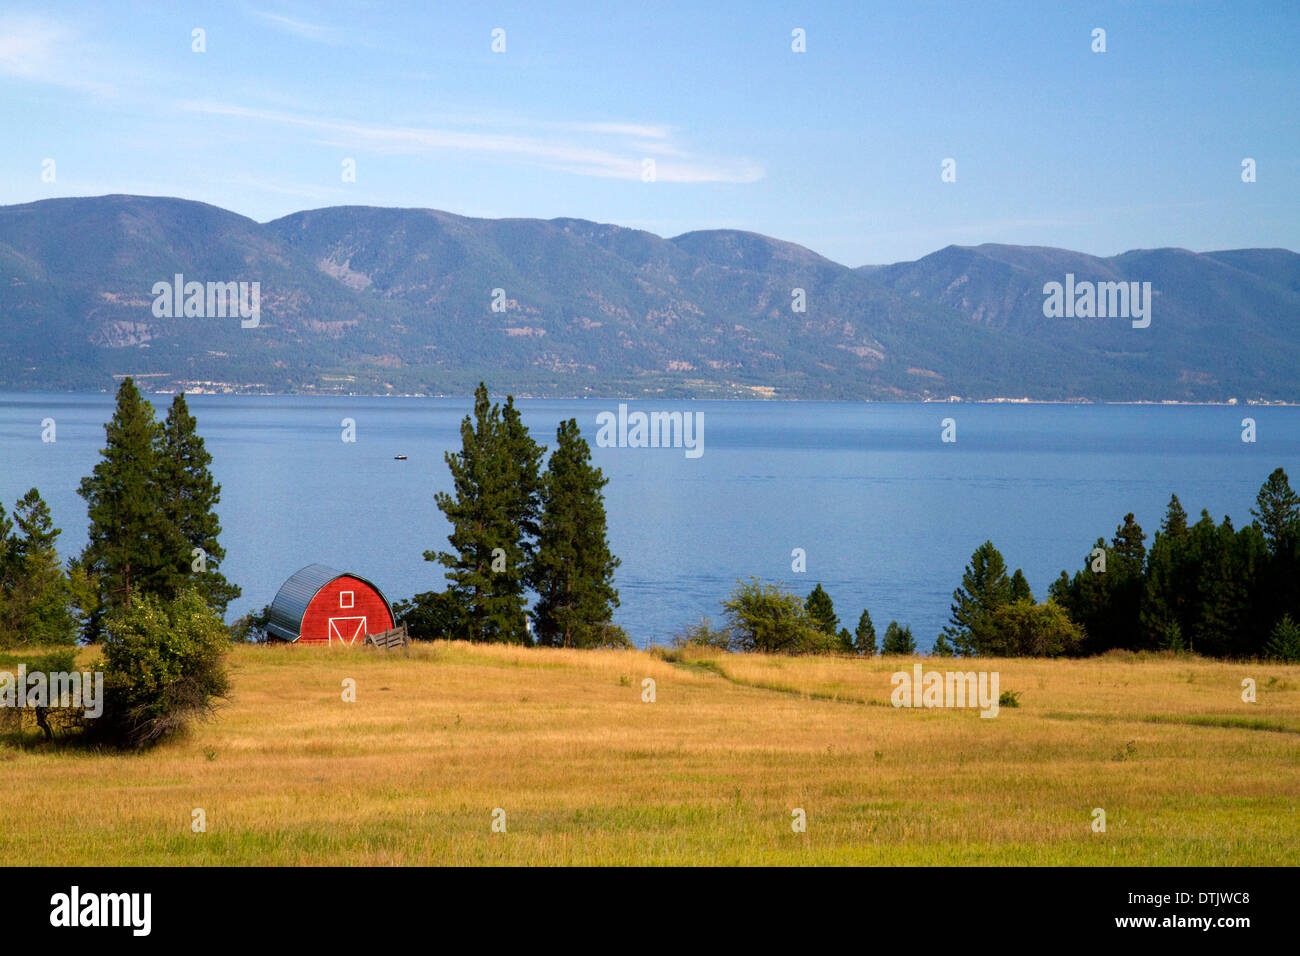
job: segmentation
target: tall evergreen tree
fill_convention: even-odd
[[[17,530],[10,548],[12,567],[7,584],[6,629],[17,644],[40,645],[73,643],[75,639],[75,622],[69,606],[70,590],[56,546],[60,530],[54,526],[49,508],[33,487],[15,506],[14,520]]]
[[[1190,530],[1191,559],[1195,568],[1193,623],[1187,648],[1212,656],[1240,656],[1260,652],[1268,633],[1266,620],[1258,613],[1257,589],[1258,577],[1268,559],[1267,543],[1262,532],[1252,525],[1236,532],[1227,516],[1217,527],[1205,510],[1200,519]]]
[[[1010,602],[1027,601],[1034,604],[1034,596],[1022,569],[1017,568],[1012,577],[1010,584]]]
[[[1272,472],[1259,491],[1256,500],[1256,507],[1251,509],[1255,524],[1263,533],[1272,551],[1276,554],[1285,551],[1300,538],[1300,495],[1291,488],[1285,470],[1279,467]]]
[[[221,486],[215,482],[210,472],[211,458],[182,393],[174,398],[159,435],[157,462],[158,501],[168,539],[164,548],[163,561],[147,587],[166,601],[174,600],[182,589],[193,587],[219,616],[223,616],[230,601],[239,596],[242,590],[228,581],[218,569],[226,554],[219,542],[221,527],[215,508],[221,497]]]
[[[461,425],[462,451],[444,455],[452,476],[454,495],[439,491],[434,500],[451,525],[450,551],[425,551],[424,559],[441,563],[446,570],[448,600],[455,609],[455,621],[451,636],[467,640],[530,644],[526,613],[525,585],[533,572],[530,559],[535,545],[528,536],[537,519],[540,476],[535,473],[542,451],[532,444],[509,401],[510,417],[504,421],[500,406],[491,403],[485,384],[476,389],[473,417],[466,416]]]
[[[1130,563],[1132,567],[1140,569],[1144,562],[1146,551],[1144,544],[1146,536],[1137,522],[1133,513],[1129,513],[1124,516],[1123,523],[1118,527],[1112,542],[1112,551],[1123,560]]]
[[[613,611],[619,604],[618,592],[614,587],[614,572],[621,562],[610,551],[602,490],[609,480],[592,464],[589,445],[581,436],[576,419],[569,419],[557,428],[557,445],[541,483],[541,507],[534,579],[538,599],[533,612],[534,628],[538,643],[551,646],[578,647],[600,646],[606,642]]]
[[[1300,624],[1294,621],[1289,614],[1284,614],[1277,623],[1271,633],[1270,639],[1265,646],[1264,655],[1269,658],[1293,663],[1300,663]]]
[[[0,647],[9,646],[17,642],[18,635],[11,619],[12,594],[17,580],[18,563],[15,554],[15,544],[13,538],[13,521],[9,518],[2,501],[0,504]]]
[[[1175,650],[1185,649],[1187,640],[1192,632],[1192,621],[1189,615],[1193,599],[1191,567],[1189,561],[1187,516],[1177,496],[1172,494],[1165,516],[1147,554],[1141,614],[1141,621],[1146,644],[1153,647]]]
[[[1186,512],[1176,494],[1172,494],[1159,531],[1172,538],[1185,539],[1188,529]]]
[[[839,627],[839,619],[835,613],[832,600],[819,582],[805,601],[805,608],[814,626],[827,635],[836,635]]]
[[[78,493],[87,502],[89,519],[88,541],[79,563],[96,582],[100,596],[99,606],[90,614],[83,635],[92,642],[101,636],[101,615],[118,607],[129,607],[142,586],[161,567],[170,538],[158,508],[156,447],[160,431],[152,408],[128,376],[119,387],[113,419],[105,425],[106,445],[91,475],[82,479]]]
[[[514,404],[513,396],[507,396],[501,415],[501,460],[508,473],[507,483],[510,496],[508,507],[518,531],[515,542],[519,554],[511,558],[518,568],[521,586],[530,586],[534,574],[541,520],[543,479],[541,470],[545,449],[534,441]]]
[[[1261,611],[1267,618],[1266,631],[1271,632],[1282,616],[1288,616],[1293,620],[1300,620],[1300,496],[1291,489],[1286,472],[1280,466],[1271,473],[1257,495],[1256,506],[1251,512],[1255,519],[1254,526],[1260,530],[1268,545],[1271,557],[1262,573],[1259,590],[1262,605]]]
[[[840,652],[847,654],[852,654],[856,653],[853,634],[845,627],[841,627],[838,633],[838,637],[840,645]]]
[[[986,541],[976,549],[964,573],[961,587],[954,591],[949,625],[943,629],[943,635],[952,645],[955,652],[963,657],[978,654],[978,630],[992,612],[1010,601],[1012,593],[1011,581],[1007,574],[1004,558],[991,541]]]
[[[876,632],[867,609],[864,608],[861,614],[855,631],[854,646],[857,653],[867,656],[874,656],[877,651]]]
[[[1108,551],[1104,537],[1095,539],[1092,550],[1084,557],[1084,568],[1071,576],[1064,570],[1049,588],[1049,597],[1066,610],[1069,617],[1080,626],[1084,633],[1083,654],[1099,653],[1115,645],[1109,644],[1108,603],[1109,597],[1107,573],[1100,568],[1100,562]]]
[[[1146,552],[1144,543],[1146,536],[1132,513],[1128,513],[1117,528],[1107,559],[1107,568],[1103,582],[1106,595],[1107,614],[1104,626],[1109,636],[1110,646],[1136,650],[1144,645],[1144,636],[1141,620]]]

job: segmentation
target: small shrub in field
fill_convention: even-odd
[[[1283,615],[1275,627],[1266,648],[1267,655],[1272,658],[1286,662],[1300,662],[1300,626],[1288,615]]]
[[[999,706],[1003,707],[1018,708],[1020,705],[1019,701],[1021,693],[1017,691],[1002,691],[999,697]]]
[[[671,641],[674,648],[703,647],[726,651],[732,649],[733,637],[729,629],[721,627],[714,627],[709,618],[703,617],[697,624],[688,626],[673,636]]]
[[[88,728],[93,740],[117,746],[144,748],[184,729],[191,720],[209,716],[217,699],[225,697],[229,687],[224,658],[229,646],[229,632],[196,592],[186,591],[168,603],[146,595],[136,600],[132,606],[115,612],[106,620],[108,635],[104,645],[105,713]]]
[[[584,646],[595,648],[618,649],[630,649],[634,646],[628,634],[622,627],[607,621],[597,624],[590,628],[590,643]]]

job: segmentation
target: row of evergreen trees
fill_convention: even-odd
[[[846,627],[841,627],[832,600],[819,582],[805,600],[804,606],[814,627],[822,634],[837,637],[832,648],[842,653],[870,656],[877,654],[877,635],[868,610],[863,608],[854,632],[850,633]],[[890,621],[880,646],[880,654],[913,654],[916,649],[916,643],[909,626],[901,625],[896,621]]]
[[[1281,467],[1272,472],[1257,494],[1252,523],[1236,530],[1227,515],[1217,526],[1206,510],[1192,526],[1176,494],[1172,496],[1161,525],[1148,550],[1146,536],[1132,513],[1126,515],[1109,543],[1098,537],[1081,570],[1071,576],[1065,570],[1050,587],[1048,601],[1037,605],[1019,569],[1009,578],[1003,557],[988,540],[976,550],[954,595],[950,621],[933,648],[936,655],[1023,656],[1091,655],[1111,650],[1188,650],[1215,657],[1270,657],[1300,661],[1300,497],[1291,488],[1285,471]]]
[[[34,488],[18,503],[12,523],[0,508],[0,646],[72,644],[79,638],[94,643],[105,637],[104,619],[147,594],[167,603],[192,589],[219,619],[240,591],[218,569],[226,553],[219,543],[220,525],[215,509],[222,491],[209,472],[211,460],[183,395],[176,395],[163,422],[129,377],[119,386],[113,418],[105,426],[106,442],[92,474],[82,479],[78,491],[88,505],[88,541],[82,553],[63,568],[55,544],[60,531],[53,526],[48,507]]]
[[[1192,526],[1176,495],[1172,496],[1164,520],[1149,549],[1133,514],[1127,514],[1108,546],[1100,537],[1077,574],[1060,573],[1044,603],[1037,602],[1021,568],[1009,573],[1004,557],[990,540],[977,547],[953,596],[949,622],[933,644],[932,656],[1080,656],[1113,650],[1188,650],[1215,657],[1267,657],[1300,662],[1300,500],[1281,467],[1268,477],[1257,496],[1251,524],[1237,531],[1228,516],[1217,526],[1205,510]],[[730,650],[796,654],[819,653],[876,654],[876,633],[865,608],[853,633],[840,625],[832,599],[819,583],[804,600],[778,587],[755,580],[740,584],[723,605],[727,624],[716,628],[707,618],[677,635],[673,643]],[[909,629],[891,620],[881,645],[881,654],[915,654],[916,644]]]
[[[451,525],[448,550],[426,550],[424,558],[445,568],[446,590],[421,593],[394,608],[412,637],[575,647],[627,646],[628,638],[610,619],[619,602],[613,574],[620,563],[609,548],[603,494],[607,479],[591,463],[591,452],[574,419],[559,424],[556,447],[543,472],[541,465],[546,450],[532,439],[511,397],[502,405],[492,403],[483,383],[475,391],[474,411],[461,424],[461,451],[444,455],[452,477],[452,492],[438,492],[435,501]],[[528,607],[530,591],[537,597],[530,613]]]
[[[1084,631],[1081,653],[1096,653],[1113,648],[1190,650],[1215,657],[1271,656],[1300,660],[1300,497],[1290,486],[1285,470],[1277,467],[1259,490],[1250,523],[1237,530],[1227,515],[1217,525],[1205,509],[1193,525],[1176,495],[1172,495],[1165,514],[1148,550],[1145,533],[1129,513],[1117,530],[1108,548],[1100,537],[1085,562],[1085,569],[1070,576],[1064,570],[1050,590],[1053,598]],[[1096,571],[1100,552],[1104,552],[1105,572]]]

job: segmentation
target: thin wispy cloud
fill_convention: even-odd
[[[93,64],[95,60],[83,38],[67,26],[43,18],[30,16],[2,16],[0,20],[0,76],[23,81],[56,86],[99,95],[112,95],[115,91],[112,85],[91,77],[95,74]]]
[[[268,110],[225,103],[202,101],[181,104],[187,112],[252,120],[311,132],[319,143],[342,149],[366,150],[381,154],[407,154],[466,153],[532,163],[554,170],[596,178],[641,180],[645,158],[656,158],[655,179],[660,182],[683,183],[749,183],[762,179],[763,169],[753,161],[696,156],[666,140],[670,133],[667,128],[625,123],[554,123],[548,136],[531,135],[504,128],[491,132],[443,127],[385,126],[328,119],[278,110]],[[537,123],[521,123],[523,128],[537,128]]]
[[[281,32],[304,39],[319,42],[333,42],[337,35],[334,29],[285,15],[263,10],[249,9],[252,15],[264,23]]]

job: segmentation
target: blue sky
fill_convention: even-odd
[[[57,196],[124,192],[197,198],[264,221],[301,209],[344,204],[432,207],[477,217],[585,217],[671,236],[698,228],[743,228],[795,241],[849,266],[912,259],[946,246],[996,242],[1067,247],[1102,255],[1155,246],[1300,248],[1300,3],[728,3],[388,4],[264,2],[92,5],[18,1],[0,11],[0,205]],[[1257,160],[1257,182],[1240,181],[1244,157]],[[1106,29],[1106,53],[1091,52],[1093,28]],[[956,160],[956,183],[939,179],[943,159]],[[806,53],[790,50],[794,28],[806,30]],[[194,28],[206,30],[206,53],[191,51]],[[493,29],[505,29],[505,53],[491,51]],[[646,158],[655,159],[656,182],[641,181]],[[356,162],[356,183],[341,180],[347,158]],[[54,159],[55,182],[41,180],[45,159]]]

